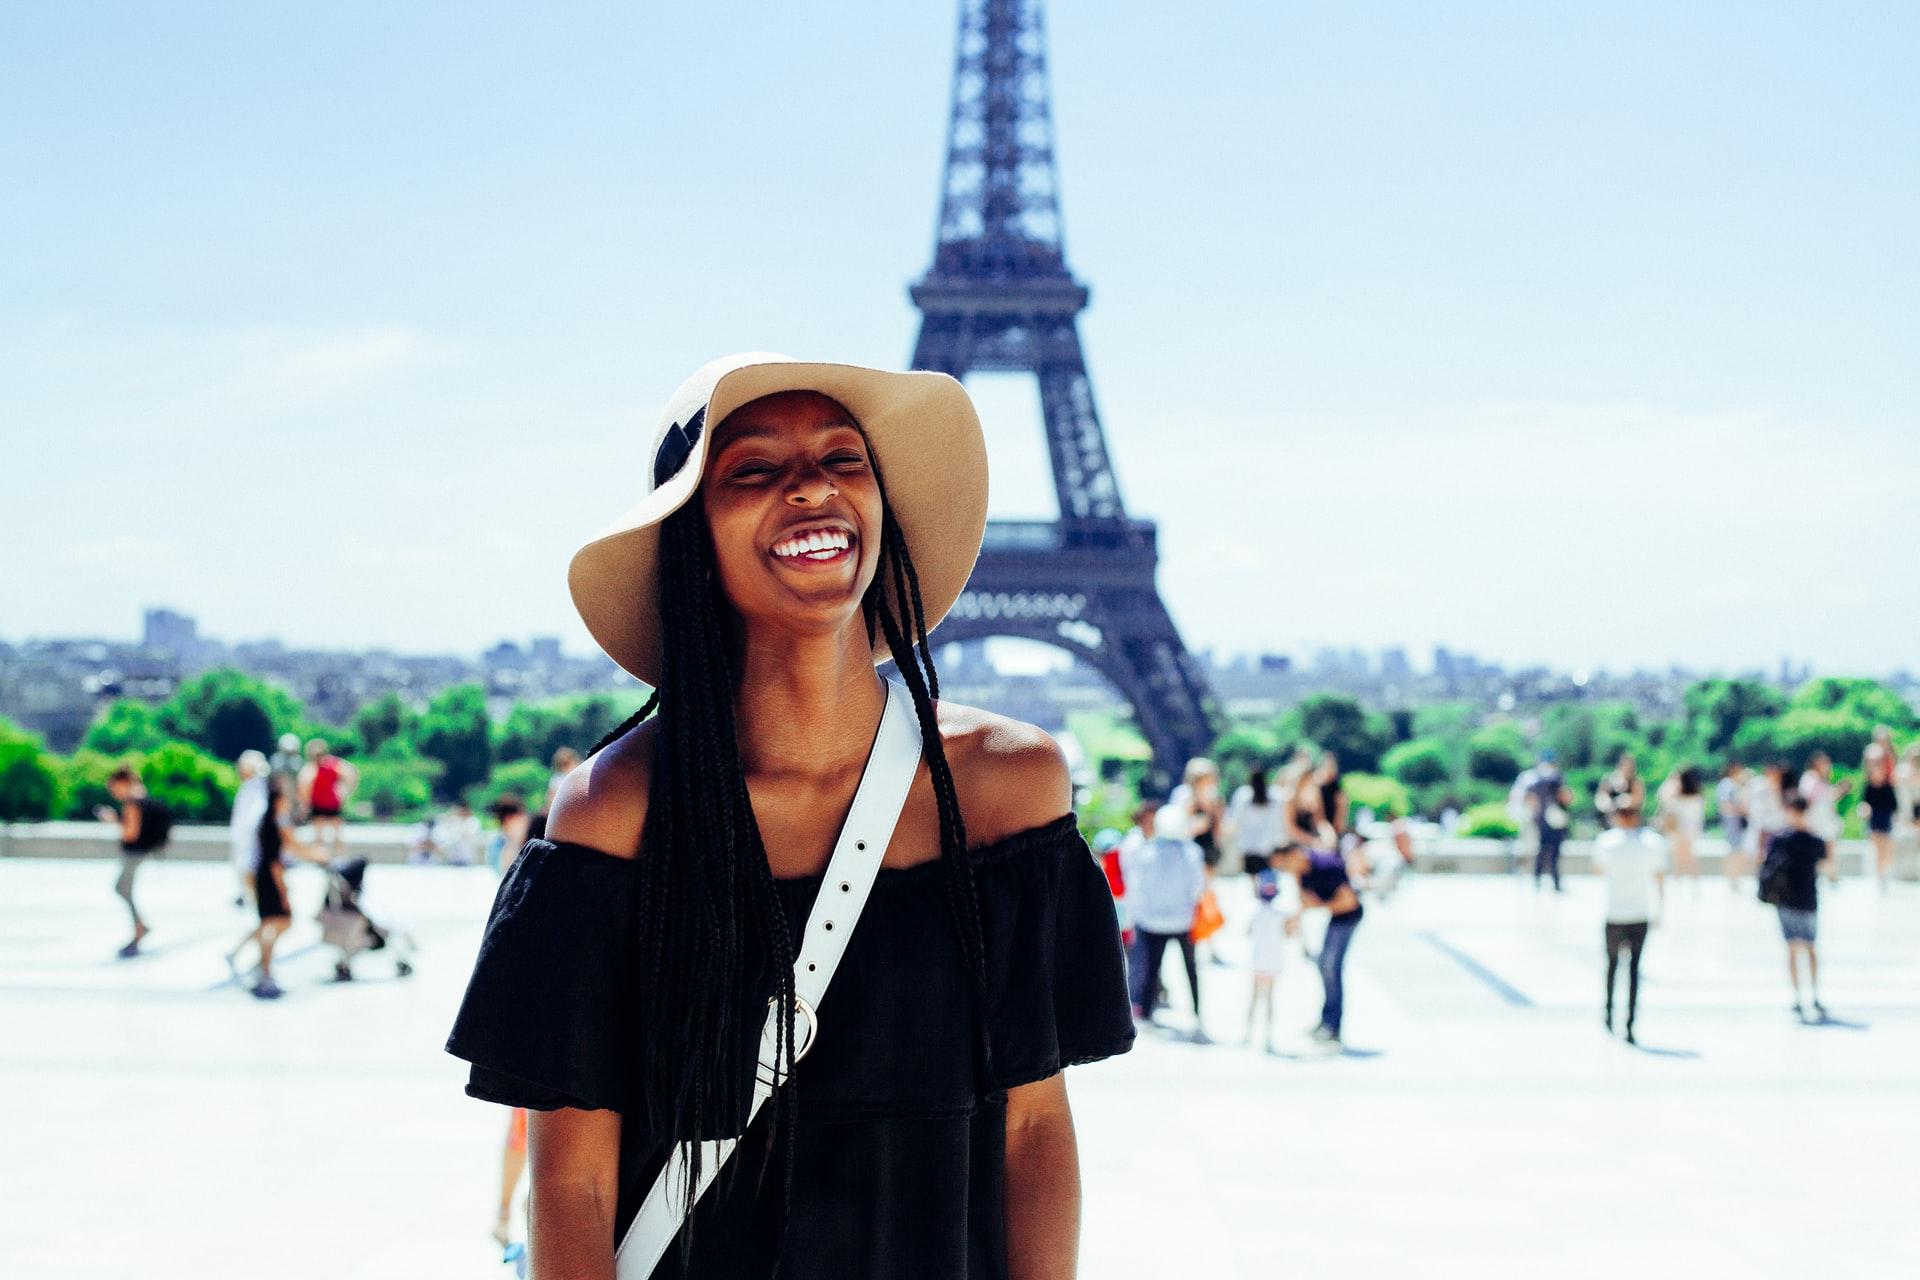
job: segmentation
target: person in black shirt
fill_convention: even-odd
[[[1805,1022],[1808,1010],[1802,998],[1801,957],[1805,958],[1813,1017],[1823,1019],[1828,1015],[1819,998],[1817,949],[1817,878],[1831,867],[1830,845],[1809,827],[1809,802],[1796,792],[1787,794],[1784,805],[1789,826],[1771,837],[1760,877],[1761,897],[1776,906],[1787,949],[1789,971],[1794,990],[1794,1012]]]
[[[1339,853],[1310,850],[1293,843],[1274,854],[1273,867],[1298,878],[1301,908],[1289,922],[1289,931],[1297,934],[1299,916],[1312,909],[1326,909],[1330,916],[1318,958],[1325,996],[1320,1022],[1312,1034],[1315,1041],[1336,1052],[1342,1048],[1341,1029],[1344,1010],[1344,962],[1354,932],[1363,917],[1363,909],[1351,882],[1344,859]]]
[[[1863,762],[1864,785],[1860,805],[1865,811],[1866,825],[1875,856],[1875,867],[1880,890],[1886,893],[1894,859],[1893,827],[1898,808],[1895,761],[1891,748],[1877,741],[1868,747]]]
[[[1064,1069],[1125,1051],[1135,1039],[1111,889],[1077,830],[1070,771],[1057,743],[1037,728],[941,699],[927,636],[959,598],[985,533],[985,440],[964,389],[950,378],[745,355],[711,362],[681,386],[655,427],[651,491],[611,530],[576,552],[568,577],[576,607],[605,652],[655,690],[647,706],[591,749],[557,790],[544,840],[529,840],[501,883],[447,1047],[470,1064],[469,1093],[529,1110],[531,1274],[609,1277],[634,1221],[647,1225],[622,1271],[668,1280],[751,1280],[773,1276],[935,1280],[1074,1273],[1081,1205],[1078,1156]],[[840,917],[846,949],[819,1012],[800,1001],[796,965],[817,914],[829,932],[852,884],[831,870],[887,708],[906,706],[921,731],[914,779],[877,857],[871,898]],[[717,1169],[717,1138],[739,1138],[729,1163],[690,1215],[674,1192]],[[667,1213],[641,1212],[671,1151],[684,1156],[658,1200]],[[890,657],[898,682],[875,671]]]
[[[117,953],[120,958],[131,958],[139,954],[140,944],[150,930],[134,902],[133,893],[136,876],[146,856],[164,847],[170,833],[171,815],[164,804],[150,797],[132,767],[121,766],[109,777],[108,790],[119,807],[115,809],[103,806],[96,810],[97,817],[118,827],[121,854],[119,875],[114,892],[123,899],[132,917],[133,937]]]

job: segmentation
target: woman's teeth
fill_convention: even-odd
[[[850,539],[847,533],[841,530],[820,530],[785,540],[772,549],[773,555],[784,558],[796,558],[822,561],[832,559],[850,546]]]

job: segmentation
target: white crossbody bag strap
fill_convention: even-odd
[[[816,1011],[863,909],[921,759],[922,737],[910,693],[899,682],[888,680],[886,702],[870,756],[807,923],[795,963],[797,1057],[807,1051],[819,1035]],[[616,1253],[616,1280],[649,1280],[686,1216],[684,1146],[674,1143],[664,1169],[655,1180]],[[748,1125],[773,1093],[776,1020],[771,1011],[762,1038]],[[692,1193],[695,1201],[705,1193],[736,1146],[737,1138],[703,1143],[701,1176]]]

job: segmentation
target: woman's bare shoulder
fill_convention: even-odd
[[[578,844],[627,859],[637,856],[645,822],[657,722],[649,720],[569,770],[556,793],[548,817],[546,835],[549,840]]]
[[[1063,751],[1051,735],[1031,724],[977,708],[942,701],[937,709],[941,734],[971,845],[985,845],[1048,823],[1070,812],[1073,798],[1069,768]]]

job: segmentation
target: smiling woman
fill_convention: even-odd
[[[531,1253],[535,1273],[574,1276],[999,1277],[1072,1275],[1078,1239],[1078,1158],[1061,1069],[1126,1050],[1133,1037],[1111,895],[1077,830],[1059,748],[1034,727],[941,701],[927,637],[963,589],[985,529],[986,467],[978,420],[961,386],[940,374],[897,374],[753,354],[705,366],[669,402],[656,433],[652,492],[574,559],[569,579],[583,619],[612,657],[656,689],[653,700],[565,779],[543,840],[530,841],[501,887],[448,1049],[472,1063],[469,1094],[531,1109]]]

